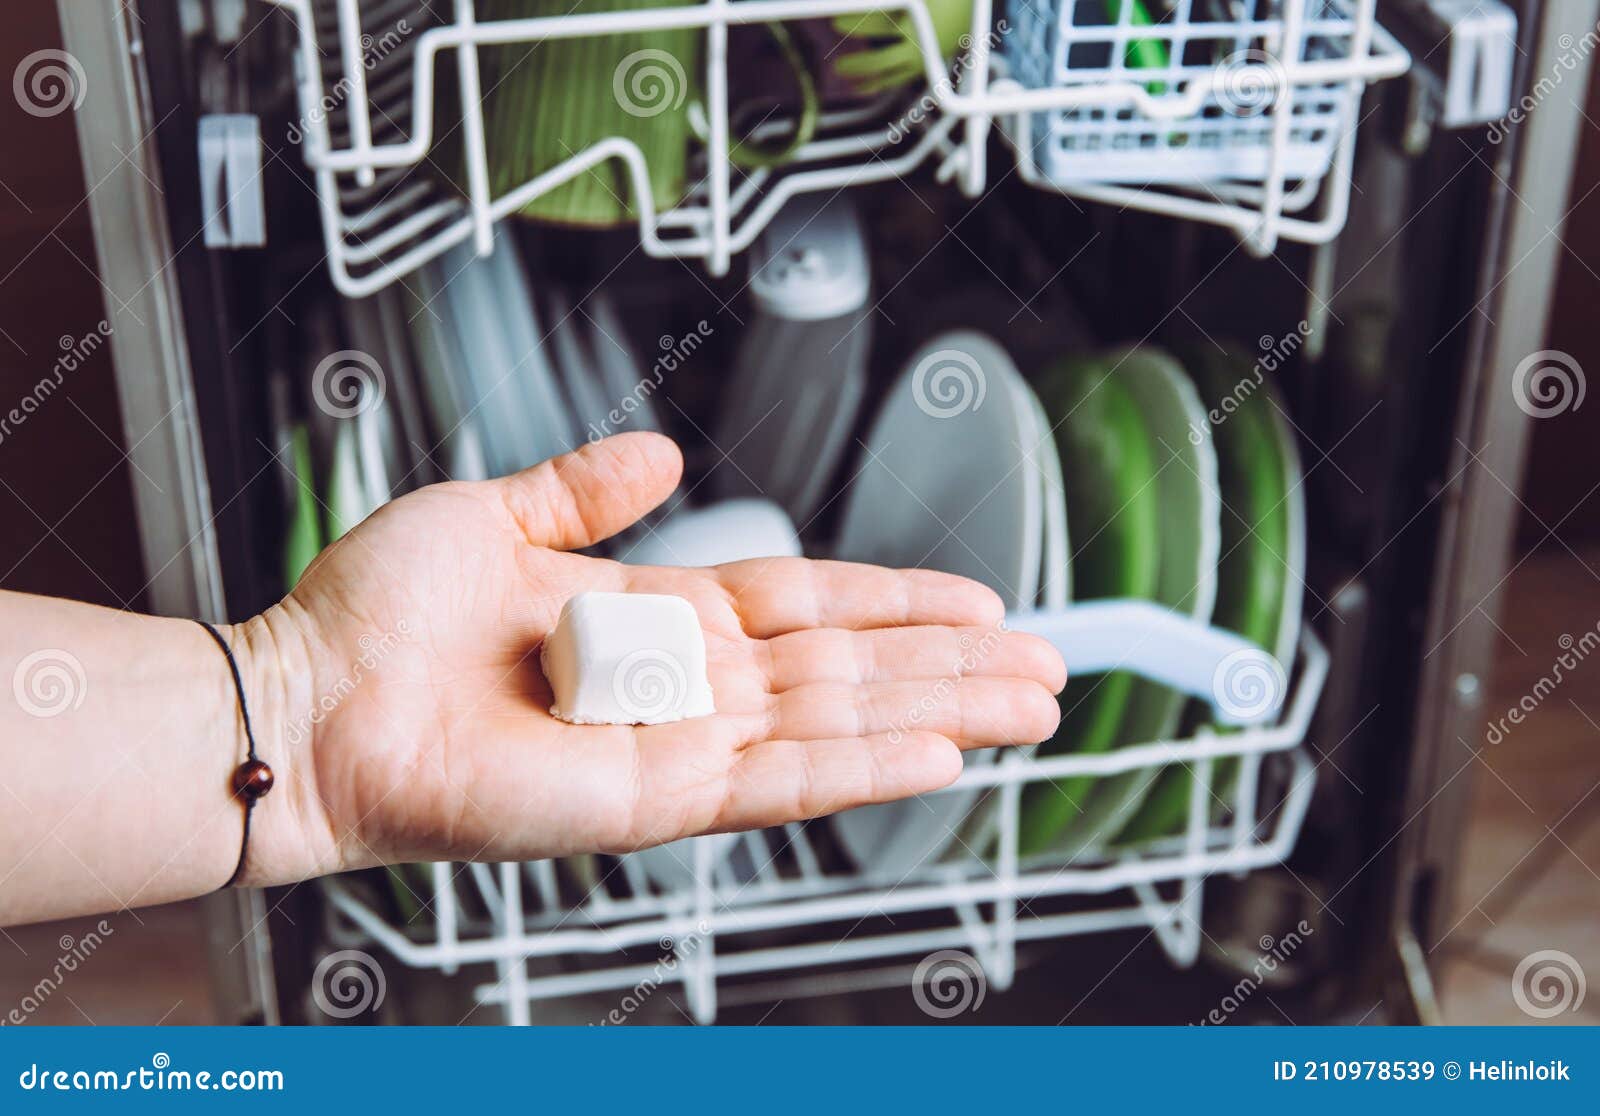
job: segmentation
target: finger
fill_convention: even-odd
[[[934,733],[921,731],[901,734],[875,734],[860,738],[768,741],[744,750],[730,773],[725,799],[712,831],[744,830],[811,818],[851,808],[928,792],[952,784],[962,771],[961,753],[951,741]]]
[[[498,487],[506,507],[525,537],[533,545],[565,550],[581,549],[601,541],[633,524],[672,494],[682,474],[682,456],[675,443],[660,434],[632,432],[606,438],[504,478],[485,483]]]
[[[830,682],[862,684],[905,680],[971,677],[1007,677],[1031,680],[1058,694],[1066,682],[1066,667],[1058,650],[1046,640],[1030,634],[1006,632],[998,628],[961,628],[921,626],[854,632],[838,629],[815,629],[778,636],[766,642],[769,687],[776,693],[811,683]]]
[[[771,736],[780,739],[822,739],[897,731],[929,731],[976,746],[989,746],[1037,743],[1052,737],[1060,720],[1059,705],[1051,692],[1039,683],[1020,679],[974,677],[958,680],[884,682],[858,686],[838,683],[818,683],[797,687],[775,696]]]
[[[812,628],[864,629],[911,625],[992,626],[1003,620],[1004,606],[996,593],[975,581],[946,573],[924,570],[894,570],[863,564],[793,558],[763,558],[719,566],[712,571],[733,600],[747,634],[761,639]]]

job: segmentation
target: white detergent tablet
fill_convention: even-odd
[[[551,715],[570,723],[652,725],[714,714],[713,695],[707,678],[705,641],[696,613],[688,601],[676,596],[585,591],[567,600],[555,629],[541,647],[541,664],[554,693]]]

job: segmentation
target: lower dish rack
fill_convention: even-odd
[[[679,985],[696,1022],[713,1022],[720,995],[755,974],[780,977],[785,986],[763,985],[763,996],[806,995],[807,976],[870,962],[962,949],[995,991],[1013,985],[1019,942],[1146,927],[1175,966],[1189,966],[1199,954],[1204,881],[1218,873],[1242,874],[1283,862],[1294,847],[1314,789],[1316,767],[1303,745],[1328,669],[1328,655],[1312,632],[1303,631],[1289,700],[1276,723],[1221,735],[1202,729],[1190,738],[1149,743],[1105,754],[1035,758],[1012,749],[993,765],[970,767],[950,789],[988,788],[997,798],[995,852],[983,857],[969,850],[890,880],[865,871],[825,871],[808,828],[826,820],[745,835],[745,869],[714,859],[711,840],[686,841],[693,879],[681,889],[662,890],[626,855],[576,901],[566,898],[552,863],[426,866],[415,917],[399,920],[344,878],[324,879],[331,962],[355,950],[378,949],[405,966],[454,976],[468,965],[493,965],[494,978],[471,988],[475,1003],[499,1006],[510,1024],[530,1024],[534,1002],[667,984]],[[1092,851],[1067,860],[1018,854],[1019,809],[1023,787],[1039,781],[1148,771],[1152,776],[1177,763],[1192,771],[1185,829],[1137,848]],[[1217,764],[1237,760],[1238,777],[1219,795],[1212,787]],[[933,923],[916,929],[895,928],[892,917],[917,913]],[[1047,899],[1088,897],[1069,911],[1052,910]]]

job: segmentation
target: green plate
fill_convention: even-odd
[[[1105,359],[1069,360],[1041,376],[1036,386],[1047,415],[1053,423],[1062,459],[1068,522],[1075,551],[1072,556],[1073,595],[1077,600],[1152,596],[1157,583],[1158,510],[1155,453],[1132,393],[1111,374],[1111,362]],[[1114,745],[1135,678],[1124,671],[1072,679],[1062,695],[1063,724],[1054,738],[1040,747],[1038,755],[1104,752]],[[1019,828],[1019,851],[1026,856],[1046,849],[1079,814],[1095,779],[1081,775],[1023,788]]]
[[[284,540],[283,571],[286,588],[292,589],[320,551],[323,543],[322,528],[314,487],[310,434],[304,424],[297,424],[290,430],[289,465],[292,471],[292,503],[288,510],[288,530]]]
[[[1156,347],[1141,347],[1112,355],[1118,379],[1132,395],[1148,431],[1156,460],[1155,488],[1160,512],[1159,567],[1153,600],[1201,622],[1211,622],[1216,597],[1222,514],[1217,457],[1201,397],[1181,365],[1170,355]],[[1103,844],[1124,827],[1161,775],[1158,770],[1145,768],[1106,778],[1093,788],[1083,813],[1069,826],[1053,848],[1069,858]],[[1177,730],[1186,700],[1181,692],[1141,678],[1133,684],[1114,745],[1119,748],[1172,738]]]
[[[1232,350],[1223,355],[1212,348],[1186,353],[1188,367],[1207,406],[1223,420],[1212,426],[1222,497],[1222,549],[1214,623],[1275,651],[1290,590],[1297,602],[1301,585],[1290,576],[1287,561],[1292,533],[1289,500],[1291,461],[1286,459],[1268,384],[1259,380],[1250,357]],[[1175,767],[1164,770],[1138,812],[1116,838],[1117,844],[1131,844],[1169,835],[1181,829],[1187,817],[1191,777],[1186,769]],[[1222,798],[1237,774],[1237,759],[1216,764],[1213,793]]]

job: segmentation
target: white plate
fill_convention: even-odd
[[[394,481],[404,492],[439,480],[437,465],[429,456],[430,442],[421,386],[412,342],[406,327],[406,312],[400,296],[394,288],[388,288],[365,300],[349,302],[354,307],[370,300],[372,307],[371,323],[385,357],[393,366],[385,364],[386,382],[385,406],[390,406],[397,445],[395,450],[398,466],[394,471]]]
[[[441,257],[446,277],[443,293],[447,319],[463,357],[464,378],[470,410],[483,434],[485,451],[492,474],[509,474],[571,449],[574,444],[570,420],[546,361],[528,288],[510,235],[503,230],[496,238],[494,253],[486,259],[477,257],[469,242],[457,246]]]
[[[847,495],[836,557],[903,568],[917,566],[969,576],[994,588],[1010,608],[1033,608],[1038,591],[1043,547],[1043,487],[1039,468],[1025,459],[1022,447],[1038,442],[1032,393],[1001,346],[979,333],[957,332],[936,337],[916,353],[890,391],[867,440],[864,464]],[[833,819],[844,850],[870,875],[899,880],[922,866],[932,866],[957,835],[980,792],[963,789],[843,812]],[[992,763],[993,751],[983,751],[968,762]]]
[[[440,283],[431,308],[441,316],[437,326],[450,337],[460,358],[453,371],[460,386],[465,412],[479,432],[487,466],[493,477],[507,473],[508,443],[512,436],[505,402],[497,397],[492,406],[486,397],[488,387],[503,377],[504,370],[497,368],[502,357],[492,336],[499,331],[495,306],[477,296],[478,263],[470,244],[459,245],[440,256]]]
[[[414,340],[421,376],[425,407],[438,440],[446,479],[477,480],[488,477],[488,465],[476,414],[470,414],[469,392],[462,366],[464,361],[454,333],[445,320],[450,312],[441,292],[447,275],[438,261],[429,261],[414,274],[415,296],[407,301],[408,327]]]
[[[1043,543],[1039,593],[1036,598],[1040,609],[1051,612],[1064,608],[1070,600],[1071,582],[1071,556],[1062,464],[1053,429],[1038,395],[1029,389],[1030,411],[1035,419],[1035,430],[1022,445],[1040,474],[1043,500]],[[972,810],[962,832],[963,845],[981,855],[988,856],[998,838],[998,798],[993,791],[988,791],[981,805]],[[1017,749],[1024,755],[1032,755],[1037,744]],[[964,849],[951,853],[952,858]]]
[[[520,399],[522,408],[517,414],[521,420],[516,449],[518,468],[534,464],[575,448],[582,437],[562,399],[546,346],[548,339],[543,335],[533,296],[513,233],[503,229],[496,237],[495,250],[488,262],[492,267],[489,298],[498,297],[501,319],[519,390],[512,399]]]
[[[341,538],[375,510],[362,469],[356,420],[348,416],[342,416],[336,420],[325,499],[327,524],[326,532],[329,543]]]
[[[622,415],[622,421],[604,432],[613,434],[619,429],[659,431],[660,427],[650,398],[659,385],[655,370],[642,368],[628,343],[624,324],[609,295],[602,290],[591,295],[586,305],[592,325],[591,344],[606,392]],[[622,402],[631,395],[636,405],[630,410],[623,411]],[[648,378],[649,390],[643,389]]]
[[[589,430],[604,430],[608,412],[617,405],[601,382],[595,362],[584,343],[580,329],[585,320],[563,292],[551,291],[545,302],[551,363],[570,407],[572,426],[581,438],[587,438]]]

